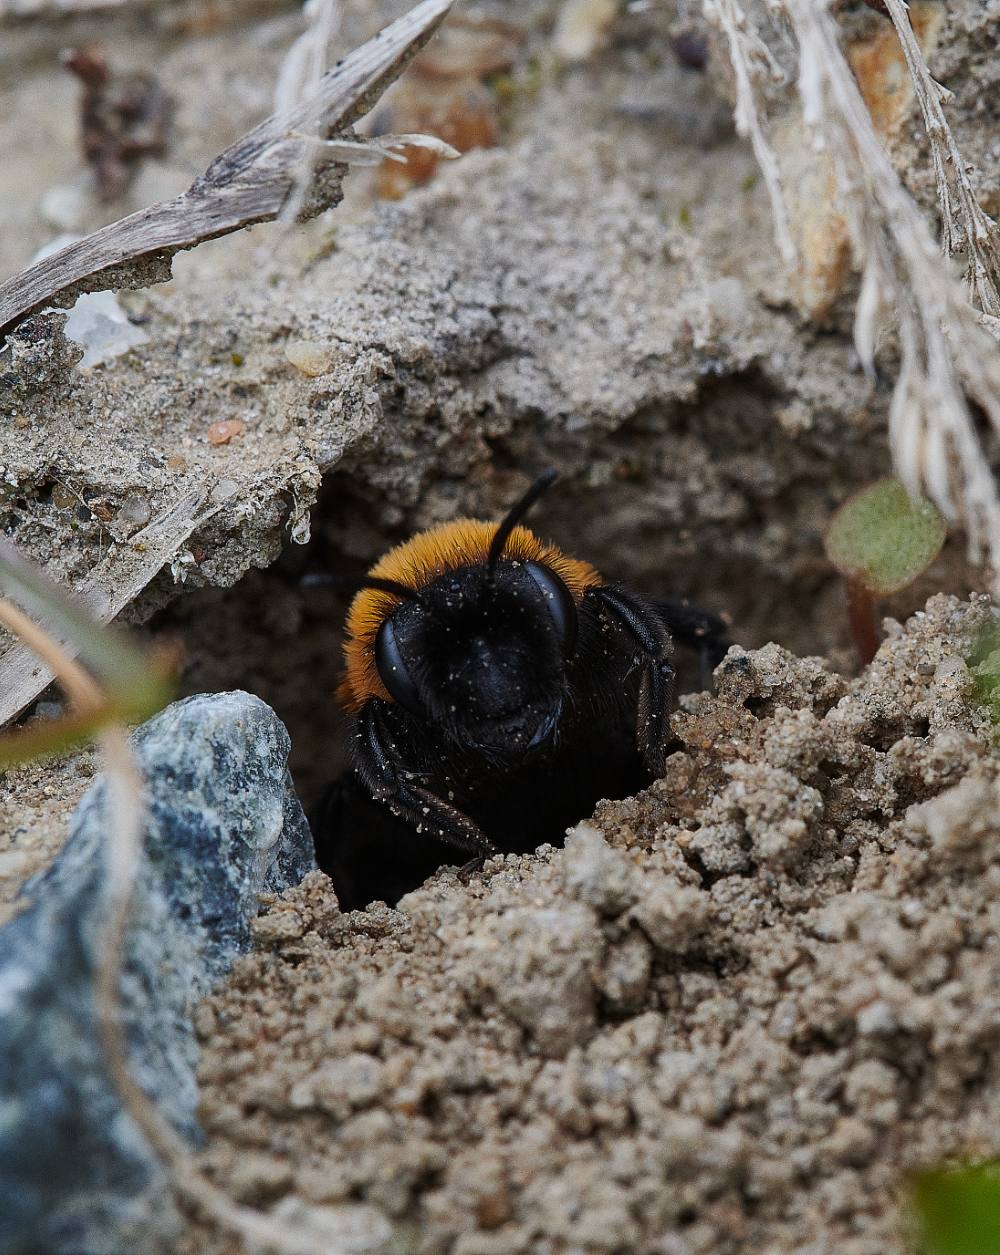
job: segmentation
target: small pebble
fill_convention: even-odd
[[[226,420],[209,426],[209,442],[214,446],[226,444],[234,437],[245,433],[247,426],[240,420]]]
[[[148,495],[143,491],[135,491],[127,495],[124,499],[119,510],[119,521],[137,527],[142,527],[149,523],[151,516],[151,509]]]
[[[328,346],[307,341],[290,341],[286,347],[285,356],[288,361],[309,377],[315,377],[330,373],[335,363],[335,354]]]

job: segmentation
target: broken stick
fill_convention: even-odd
[[[317,96],[300,106],[290,117],[271,116],[219,155],[187,191],[170,201],[139,211],[73,243],[27,268],[0,286],[0,335],[4,335],[31,314],[47,306],[70,307],[83,292],[144,287],[170,279],[172,255],[201,243],[278,216],[292,188],[305,146],[315,134],[326,140],[344,134],[356,119],[365,114],[436,30],[453,0],[425,0],[324,74]],[[298,217],[305,220],[340,202],[346,165],[332,157],[320,156],[315,165],[313,182]]]

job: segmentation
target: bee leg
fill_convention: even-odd
[[[370,701],[358,715],[353,742],[356,771],[375,799],[385,804],[396,814],[418,829],[476,857],[485,857],[495,853],[495,848],[478,826],[462,812],[429,790],[414,784],[406,778],[408,773],[390,733],[386,729],[375,704]]]
[[[420,788],[402,789],[398,798],[406,798],[406,802],[398,800],[392,804],[400,808],[401,813],[406,813],[420,827],[459,849],[473,854],[476,859],[484,859],[496,853],[496,848],[479,827],[462,812],[428,790]]]
[[[725,656],[728,646],[728,626],[722,617],[684,598],[657,597],[653,600],[657,613],[674,639],[700,651],[700,680],[702,688],[711,688],[711,672]]]
[[[331,877],[341,911],[361,910],[378,899],[393,907],[407,893],[419,887],[444,864],[460,861],[451,847],[429,835],[418,834],[411,823],[392,814],[390,808],[376,800],[352,768],[333,781],[309,818],[313,833],[317,865]]]
[[[643,663],[637,710],[637,744],[646,767],[656,778],[663,774],[667,742],[670,734],[669,711],[673,691],[672,640],[653,602],[616,586],[601,585],[592,590],[602,607],[634,643]]]
[[[471,879],[482,871],[486,860],[486,855],[480,855],[468,861],[460,868],[457,874],[460,882],[466,885],[470,883]]]

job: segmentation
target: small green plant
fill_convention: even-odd
[[[966,660],[974,679],[973,701],[986,708],[995,729],[1000,729],[1000,620],[992,617],[981,630]]]
[[[900,479],[885,478],[852,496],[834,515],[823,540],[827,556],[845,581],[851,631],[863,663],[870,663],[878,650],[879,642],[873,597],[890,595],[907,587],[936,557],[945,541],[946,526],[936,507],[927,498],[912,498]]]
[[[911,1182],[910,1193],[917,1230],[916,1249],[919,1255],[1000,1255],[1000,1164],[984,1164],[979,1166],[959,1166],[934,1169],[916,1174]]]

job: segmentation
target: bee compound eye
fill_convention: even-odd
[[[395,627],[392,618],[387,618],[381,626],[375,640],[375,660],[379,675],[387,691],[394,701],[410,713],[422,717],[425,712],[419,693],[406,667],[399,649]]]
[[[549,608],[561,644],[564,658],[572,657],[575,647],[577,631],[577,610],[571,594],[562,579],[548,567],[532,561],[527,561],[525,568],[543,595]]]

